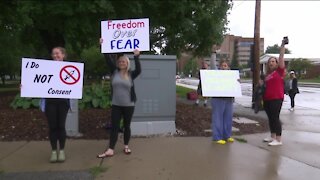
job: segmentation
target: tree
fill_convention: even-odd
[[[188,0],[173,1],[167,0],[138,0],[130,1],[96,0],[89,1],[83,0],[75,0],[65,1],[55,0],[49,1],[35,0],[29,1],[9,0],[2,0],[0,4],[1,9],[0,14],[0,37],[6,37],[9,30],[12,35],[12,42],[18,42],[15,46],[20,52],[13,53],[15,57],[26,56],[40,58],[50,58],[50,52],[53,46],[63,46],[67,48],[68,59],[78,60],[83,50],[97,45],[100,34],[100,21],[110,19],[123,19],[149,17],[150,21],[150,40],[153,54],[157,50],[162,54],[178,54],[184,51],[191,51],[196,56],[204,56],[209,55],[212,44],[220,44],[223,38],[223,35],[226,30],[227,18],[227,13],[233,4],[231,0],[224,1]],[[2,51],[10,52],[12,47],[6,47],[5,44]],[[14,58],[17,63],[19,59]],[[7,32],[2,31],[7,28]],[[5,60],[8,55],[4,55]]]
[[[267,54],[279,54],[280,52],[280,46],[277,44],[276,44],[272,46],[268,46],[265,52]],[[285,48],[285,54],[291,54],[291,51],[289,49]]]
[[[240,65],[239,67],[239,62],[237,58],[237,53],[236,52],[238,51],[234,51],[231,63],[231,69],[239,69]]]
[[[296,59],[294,59],[290,61],[289,66],[289,70],[295,70],[293,71],[297,72],[298,77],[301,77],[302,72],[307,70],[307,69],[312,67],[313,66],[309,60],[308,59],[298,58]]]
[[[81,54],[81,59],[84,61],[85,65],[85,73],[86,77],[90,77],[98,79],[101,79],[107,72],[107,68],[104,57],[103,56],[100,52],[100,48],[96,46],[94,46],[87,49],[84,49],[82,53]]]
[[[195,58],[191,58],[193,59],[189,59],[185,65],[183,71],[183,72],[187,77],[190,73],[193,77],[197,72],[198,70],[197,67],[198,69],[197,63]]]

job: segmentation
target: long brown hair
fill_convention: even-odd
[[[271,59],[275,59],[275,60],[278,66],[278,59],[275,57],[270,57],[267,62],[266,73],[267,75],[273,72],[275,70],[271,70],[269,66],[269,63]]]

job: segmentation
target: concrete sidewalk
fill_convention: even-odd
[[[269,147],[260,140],[267,134],[252,135],[244,136],[248,141],[248,143],[241,143],[237,142],[225,145],[220,145],[213,143],[208,137],[165,137],[143,138],[133,138],[131,145],[133,152],[130,156],[122,153],[120,142],[117,147],[115,156],[104,160],[102,166],[108,169],[105,172],[98,175],[97,179],[119,179],[123,180],[136,179],[144,180],[155,179],[170,179],[174,180],[178,179],[191,180],[197,179],[201,180],[212,179],[248,180],[293,179],[306,179],[306,174],[309,180],[318,180],[320,177],[320,157],[318,156],[320,140],[317,134],[313,139],[308,139],[309,135],[294,132],[290,132],[290,136],[285,136],[284,145],[280,147]],[[98,166],[101,161],[94,156],[105,148],[106,141],[78,140],[68,140],[66,149],[67,159],[64,163],[49,164],[48,160],[50,152],[49,147],[49,142],[44,141],[28,142],[0,142],[0,169],[5,172],[0,176],[0,179],[26,179],[26,174],[20,172],[31,172],[28,179],[42,179],[45,173],[53,179],[93,179],[93,176],[88,173],[90,168]]]
[[[145,180],[210,180],[214,179],[221,180],[297,180],[305,179],[312,180],[320,180],[320,118],[320,110],[297,107],[294,112],[287,111],[288,105],[284,104],[281,113],[281,119],[283,123],[283,146],[271,147],[262,142],[263,138],[270,135],[268,133],[248,135],[237,137],[247,140],[247,143],[236,142],[225,145],[219,145],[212,142],[210,137],[168,137],[132,138],[130,145],[133,152],[130,156],[122,153],[122,140],[120,137],[116,149],[115,156],[105,159],[101,166],[107,170],[99,174],[96,179]],[[65,163],[49,164],[50,146],[48,141],[14,142],[0,142],[0,179],[28,179],[36,180],[48,179],[79,180],[94,179],[93,175],[89,173],[89,169],[99,166],[100,160],[95,157],[106,148],[107,140],[68,140],[65,148],[67,159]],[[264,112],[254,113],[250,107],[250,102],[246,97],[236,98],[234,111],[238,115],[248,117],[252,119],[258,118],[267,120]]]

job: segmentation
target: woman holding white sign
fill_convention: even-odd
[[[53,163],[58,161],[59,162],[64,162],[65,160],[65,154],[64,150],[66,139],[66,131],[65,127],[67,114],[69,109],[70,109],[70,103],[69,99],[50,98],[46,98],[41,108],[44,111],[48,121],[49,129],[49,138],[52,150],[50,161],[51,162]],[[58,61],[63,61],[66,57],[66,52],[64,48],[60,47],[56,47],[52,49],[52,56],[53,60]],[[59,143],[59,151],[57,151],[58,149],[58,141]]]
[[[264,108],[268,117],[269,121],[269,125],[271,134],[271,138],[265,138],[264,141],[269,143],[270,146],[275,146],[282,145],[281,137],[282,133],[282,127],[281,122],[279,118],[282,105],[284,97],[284,85],[283,81],[285,74],[285,65],[284,60],[285,44],[288,44],[288,38],[284,36],[280,49],[279,59],[272,57],[268,59],[267,68],[267,73],[265,79],[265,86],[266,86],[263,98],[264,102]]]
[[[234,98],[232,97],[213,97],[212,99],[211,97],[212,115],[212,129],[213,133],[212,138],[217,144],[226,144],[226,142],[234,142],[234,139],[231,137],[232,133],[232,124],[233,110],[233,106]],[[220,61],[219,69],[222,70],[230,70],[229,66],[227,62],[228,61]],[[211,63],[212,69],[216,69],[216,58],[213,58],[212,62]]]
[[[118,58],[116,54],[104,54],[107,63],[110,68],[112,73],[111,84],[112,103],[111,112],[111,128],[110,135],[109,148],[105,150],[102,154],[97,155],[97,158],[101,158],[110,157],[114,155],[114,149],[118,138],[118,134],[120,127],[120,122],[123,117],[124,133],[124,147],[123,152],[128,155],[132,153],[129,147],[129,142],[131,135],[131,131],[130,127],[132,116],[133,116],[136,99],[136,96],[134,88],[134,80],[141,72],[141,65],[139,59],[140,51],[136,49],[134,51],[135,70],[131,71],[130,68],[130,61],[128,57],[123,55],[118,56]],[[100,39],[100,43],[102,43],[102,39]]]

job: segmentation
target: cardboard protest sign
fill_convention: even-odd
[[[103,43],[101,45],[101,52],[104,53],[132,52],[134,49],[138,49],[141,51],[150,51],[149,27],[149,21],[148,17],[143,19],[116,20],[101,21],[101,38],[103,39]]]
[[[202,89],[202,93],[204,97],[241,97],[242,95],[240,82],[237,80],[240,79],[239,72],[240,71],[234,70],[200,70],[201,83]]]
[[[83,78],[84,64],[82,63],[59,61],[48,60],[38,59],[22,58],[21,75],[21,97],[48,98],[61,98],[80,99],[82,98]]]

